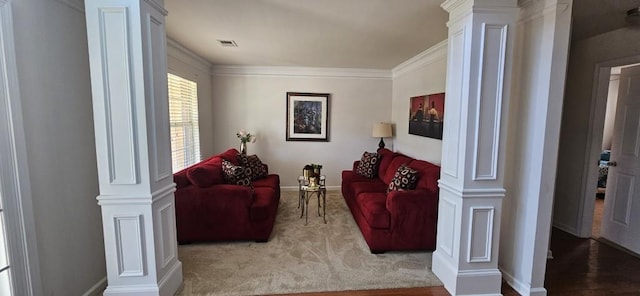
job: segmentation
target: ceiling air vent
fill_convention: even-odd
[[[221,46],[226,47],[238,47],[235,41],[233,40],[217,40],[220,44]]]

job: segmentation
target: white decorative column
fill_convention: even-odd
[[[165,16],[162,0],[85,0],[85,6],[91,74],[97,159],[100,190],[98,199],[102,212],[108,285],[104,295],[174,295],[182,281],[182,266],[178,260],[175,221],[174,185],[172,176],[167,93],[167,82]]]
[[[449,12],[448,57],[445,120],[442,154],[437,241],[437,248],[433,255],[433,270],[452,295],[500,295],[501,285],[501,274],[498,268],[498,253],[502,199],[505,195],[504,182],[504,164],[506,125],[507,120],[515,21],[519,10],[516,0],[447,0],[441,6]]]

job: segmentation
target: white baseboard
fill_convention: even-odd
[[[84,293],[83,292],[82,296],[95,296],[102,295],[107,286],[107,280],[106,276],[101,279],[94,285],[88,290]]]
[[[158,285],[138,285],[116,286],[108,286],[104,292],[103,296],[173,296],[178,290],[182,284],[183,279],[182,270],[182,265],[180,261],[177,261],[174,265],[160,281]]]
[[[503,270],[501,270],[504,280],[517,292],[521,295],[540,296],[546,296],[548,291],[543,287],[531,287],[530,285],[526,284]]]
[[[500,292],[501,280],[501,272],[497,269],[475,270],[459,270],[451,264],[449,259],[441,252],[437,250],[433,253],[432,260],[432,270],[434,273],[444,285],[448,292],[454,295],[462,295],[469,296],[473,295],[484,296],[501,296]]]
[[[181,261],[176,260],[176,262],[173,266],[167,273],[159,282],[160,292],[160,296],[173,296],[180,288],[182,284],[183,280],[183,272],[182,265]]]

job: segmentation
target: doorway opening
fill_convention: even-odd
[[[628,68],[628,70],[637,69],[638,63],[617,66],[621,64],[608,67],[601,67],[598,86],[596,92],[596,105],[592,118],[594,127],[602,127],[601,131],[592,131],[592,137],[591,160],[598,166],[591,166],[587,172],[591,177],[587,179],[597,181],[587,184],[588,189],[584,192],[593,193],[584,197],[588,201],[584,204],[592,204],[593,208],[584,213],[592,216],[590,225],[584,225],[583,231],[588,227],[590,235],[593,239],[604,238],[608,241],[620,246],[628,243],[626,238],[619,238],[613,234],[621,231],[612,230],[619,225],[628,224],[632,208],[630,203],[622,201],[635,199],[632,187],[626,186],[617,177],[622,171],[618,172],[622,167],[618,167],[615,157],[621,158],[620,154],[627,143],[637,143],[637,132],[630,133],[624,129],[635,129],[636,121],[625,118],[636,111],[629,112],[635,108],[629,109],[629,99],[624,99],[632,95],[631,89],[635,89],[636,80],[621,78],[621,72],[625,76],[623,69]],[[634,173],[623,176],[630,181],[632,181]],[[623,99],[624,105],[618,106],[619,98]],[[622,191],[618,192],[616,188],[622,184]],[[612,179],[609,172],[614,167]],[[593,183],[597,184],[594,191]],[[620,88],[621,84],[626,87]],[[620,244],[616,243],[619,239]]]
[[[604,199],[606,195],[606,189],[611,151],[611,149],[618,96],[618,91],[620,79],[620,74],[621,70],[624,66],[612,67],[610,73],[606,100],[606,104],[604,122],[604,127],[602,133],[602,137],[601,150],[598,161],[598,174],[592,226],[591,237],[595,239],[600,237],[603,213],[605,204]]]

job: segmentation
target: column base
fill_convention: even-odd
[[[501,286],[502,276],[501,272],[497,269],[465,270],[460,270],[451,265],[450,259],[447,259],[443,253],[436,250],[433,254],[433,266],[432,271],[443,283],[448,292],[453,295],[501,295]]]
[[[183,280],[182,269],[182,265],[180,261],[177,261],[174,265],[160,281],[157,285],[130,285],[116,286],[108,285],[103,294],[105,296],[173,296],[177,292],[181,285]]]

